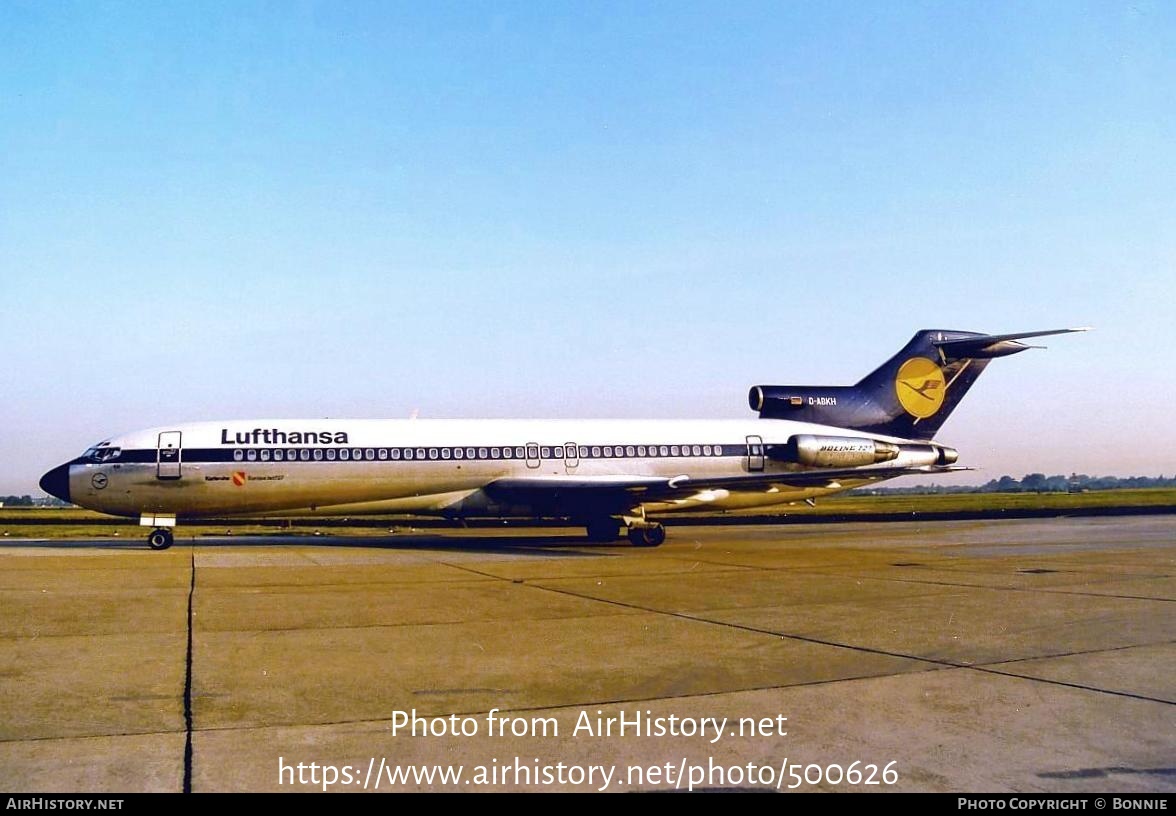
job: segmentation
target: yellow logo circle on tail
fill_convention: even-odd
[[[896,392],[899,402],[908,413],[918,418],[927,418],[933,416],[940,408],[944,402],[946,387],[944,374],[935,361],[922,357],[913,357],[904,362],[898,371],[895,382]]]

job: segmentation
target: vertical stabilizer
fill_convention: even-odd
[[[992,359],[1034,348],[1019,341],[1027,338],[1081,331],[1086,329],[1059,329],[1012,334],[994,335],[954,330],[921,330],[896,354],[854,386],[754,386],[749,393],[750,406],[763,418],[798,420],[911,439],[931,439]]]

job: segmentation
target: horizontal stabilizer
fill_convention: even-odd
[[[981,335],[943,339],[931,338],[931,343],[940,349],[946,361],[968,359],[989,359],[1013,354],[1036,346],[1030,346],[1017,341],[1029,338],[1088,331],[1087,327],[995,335]]]

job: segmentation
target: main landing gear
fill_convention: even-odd
[[[173,534],[170,529],[164,528],[157,528],[148,535],[147,540],[149,547],[154,550],[165,550],[172,546],[174,542]]]
[[[657,547],[665,541],[666,533],[664,526],[659,523],[650,523],[641,525],[634,525],[630,527],[627,534],[630,542],[635,546],[642,547]]]
[[[666,537],[666,531],[662,524],[637,519],[628,523],[627,537],[634,546],[645,547],[656,547],[663,543]],[[621,525],[619,521],[612,517],[601,517],[587,521],[586,527],[589,540],[604,543],[617,541],[620,537]]]

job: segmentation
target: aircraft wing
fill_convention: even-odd
[[[512,504],[528,504],[555,515],[593,512],[624,513],[646,502],[688,499],[705,491],[719,490],[762,493],[775,488],[782,491],[810,488],[838,488],[844,480],[868,483],[909,475],[935,475],[972,469],[965,466],[934,466],[820,469],[768,474],[747,474],[727,477],[695,478],[685,475],[672,477],[614,476],[582,477],[524,477],[499,479],[486,485],[482,490],[497,501]]]
[[[867,482],[881,481],[908,475],[934,475],[969,470],[973,468],[951,465],[929,465],[913,467],[887,467],[819,469],[767,474],[751,474],[738,476],[694,479],[682,477],[671,486],[672,495],[666,494],[664,498],[677,498],[684,494],[705,490],[724,489],[736,492],[747,490],[761,491],[773,488],[807,488],[834,487],[836,483],[848,480],[859,480]]]
[[[675,478],[630,476],[601,476],[597,477],[526,477],[498,479],[484,486],[482,491],[500,502],[546,506],[585,506],[626,508],[662,496],[673,489]],[[675,477],[682,480],[688,477]]]

